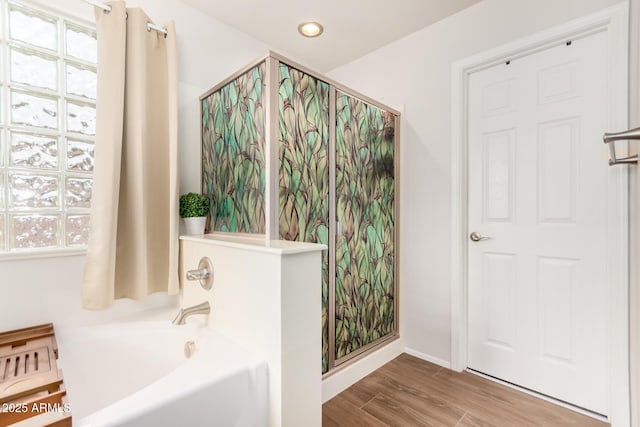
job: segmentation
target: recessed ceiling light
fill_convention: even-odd
[[[320,36],[323,32],[323,26],[317,22],[310,21],[308,22],[304,22],[298,25],[298,32],[303,36],[311,38]]]

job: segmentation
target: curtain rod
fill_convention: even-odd
[[[82,0],[85,2],[93,5],[103,10],[107,14],[111,12],[111,6],[104,4],[99,1],[95,0]],[[156,25],[148,21],[146,26],[148,31],[154,30],[164,35],[165,39],[169,32],[164,28]]]

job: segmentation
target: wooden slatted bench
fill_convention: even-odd
[[[27,427],[40,427],[51,426],[62,427],[71,426],[72,419],[61,370],[57,366],[58,352],[53,325],[45,324],[26,328],[0,333],[0,426]]]

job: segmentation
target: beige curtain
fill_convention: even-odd
[[[177,124],[177,73],[174,22],[166,25],[167,37],[156,31],[147,31],[147,22],[152,22],[140,8],[127,9],[122,1],[107,2],[113,9],[108,15],[96,7],[96,23],[98,39],[98,77],[96,139],[91,224],[82,291],[83,306],[88,309],[106,309],[118,298],[141,299],[154,292],[178,293]]]

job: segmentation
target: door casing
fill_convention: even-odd
[[[505,61],[524,56],[593,32],[605,31],[607,35],[608,110],[609,114],[607,125],[610,131],[628,129],[628,3],[620,4],[459,61],[452,65],[452,205],[451,320],[451,368],[457,371],[467,369],[467,270],[468,230],[467,224],[468,176],[468,116],[468,78],[472,73]],[[611,238],[608,250],[609,257],[611,290],[609,296],[611,317],[609,323],[611,341],[609,347],[610,395],[610,408],[609,421],[613,427],[629,426],[629,359],[635,355],[629,355],[628,318],[629,309],[628,238],[628,166],[617,166],[610,169],[608,185],[610,193],[609,205],[613,207],[614,214],[608,217],[608,232]]]

